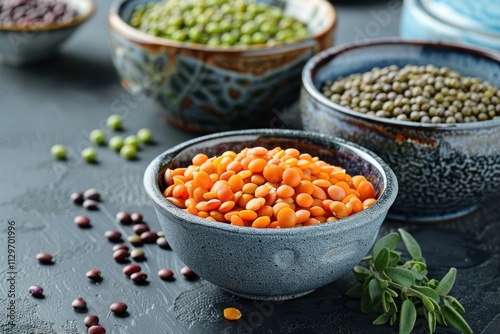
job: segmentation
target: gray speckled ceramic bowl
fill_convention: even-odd
[[[486,197],[500,195],[500,120],[455,124],[429,124],[405,122],[368,116],[337,104],[322,95],[320,90],[325,81],[349,74],[368,71],[376,66],[382,67],[394,64],[401,66],[408,64],[446,66],[467,76],[479,77],[500,87],[500,54],[484,50],[476,50],[457,45],[403,40],[376,40],[368,42],[346,45],[326,50],[310,60],[303,70],[303,86],[301,98],[303,128],[341,137],[359,144],[378,154],[396,173],[400,187],[398,196],[388,216],[397,219],[430,222],[464,215],[477,207]]]
[[[299,99],[300,93],[300,77],[303,66],[314,54],[332,45],[336,16],[333,6],[327,0],[258,0],[284,8],[285,13],[306,23],[311,37],[294,43],[271,46],[259,45],[249,47],[235,46],[210,46],[186,42],[180,42],[150,35],[132,27],[127,23],[135,6],[151,0],[115,0],[110,10],[109,18],[111,55],[123,86],[134,95],[156,99],[165,111],[169,122],[182,129],[203,133],[259,127],[275,127],[281,120],[277,116]]]
[[[245,131],[220,133],[191,140],[169,149],[151,162],[145,173],[144,182],[147,193],[152,200],[162,227],[173,249],[181,260],[204,279],[236,295],[259,300],[278,300],[298,297],[335,280],[354,266],[369,250],[376,238],[381,224],[396,196],[398,187],[396,178],[390,168],[379,158],[368,150],[344,140],[320,134],[289,130],[247,130]],[[361,212],[333,223],[287,229],[260,229],[213,222],[190,214],[168,202],[161,193],[164,188],[163,174],[166,169],[189,165],[193,156],[201,152],[210,156],[220,154],[228,149],[236,151],[253,146],[272,148],[278,146],[285,148],[294,147],[326,161],[343,167],[351,174],[359,173],[368,176],[373,183],[379,196],[377,202],[371,207]]]
[[[0,22],[0,63],[8,65],[27,65],[44,59],[54,54],[58,49],[76,30],[80,26],[94,14],[95,6],[93,0],[62,0],[77,11],[77,15],[72,21],[65,23],[53,23],[46,25],[31,25],[25,26],[13,24],[8,24]]]

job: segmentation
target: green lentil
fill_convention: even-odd
[[[327,81],[322,88],[322,93],[333,102],[370,116],[386,118],[404,121],[439,124],[444,123],[450,124],[500,119],[500,89],[486,81],[482,82],[477,78],[466,77],[457,72],[445,67],[439,68],[433,65],[422,66],[408,65],[401,68],[394,65],[382,68],[374,68],[368,72],[353,74],[335,81]],[[282,28],[287,26],[286,21]]]
[[[65,160],[67,156],[67,151],[66,147],[60,144],[55,144],[57,145],[52,146],[50,152],[51,150],[51,154],[57,159],[61,160]]]
[[[91,141],[92,142],[97,145],[103,145],[105,142],[105,135],[101,130],[97,129],[91,132],[89,137]]]
[[[119,152],[120,150],[124,145],[124,141],[122,137],[120,136],[115,136],[110,139],[108,144],[110,148],[114,150],[115,151]]]
[[[94,148],[90,147],[82,150],[81,155],[84,160],[89,163],[93,163],[97,161],[97,152]]]
[[[121,130],[122,128],[122,119],[119,115],[115,114],[113,114],[109,116],[106,123],[109,128],[115,131]]]
[[[138,140],[143,143],[151,143],[153,138],[152,131],[146,128],[141,128],[143,129],[138,130],[137,135]]]
[[[138,5],[132,14],[129,23],[133,27],[151,35],[183,42],[189,42],[214,46],[249,45],[273,45],[279,42],[288,43],[307,38],[309,34],[305,24],[294,18],[285,16],[281,8],[263,3],[255,3],[242,0],[213,0],[209,1],[187,0],[170,0],[158,2],[153,1],[145,5]]]
[[[139,148],[139,144],[140,144],[138,137],[137,137],[133,135],[130,135],[125,138],[124,143],[126,145],[134,146],[137,150]]]
[[[128,160],[130,160],[135,159],[137,154],[137,150],[136,146],[132,145],[124,145],[120,150],[120,155],[124,158]]]

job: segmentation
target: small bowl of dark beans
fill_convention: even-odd
[[[400,185],[398,196],[388,215],[394,219],[427,222],[446,220],[467,214],[479,206],[485,198],[500,195],[500,176],[498,168],[500,161],[500,55],[496,53],[458,45],[393,39],[372,41],[347,45],[329,49],[312,58],[305,66],[302,77],[303,87],[301,96],[302,122],[305,130],[312,130],[335,135],[357,143],[375,152],[394,170]]]
[[[55,53],[61,44],[70,37],[76,29],[93,15],[95,8],[93,0],[2,0],[0,4],[0,63],[11,65],[21,65],[33,63],[46,58]]]

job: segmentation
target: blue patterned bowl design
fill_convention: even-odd
[[[367,116],[334,103],[321,94],[320,90],[325,81],[350,74],[368,71],[374,67],[382,67],[394,64],[402,67],[408,64],[446,66],[467,76],[478,77],[500,87],[500,54],[484,52],[449,44],[396,40],[375,40],[369,42],[347,45],[327,50],[319,54],[309,61],[303,72],[303,86],[301,98],[301,112],[304,129],[330,134],[352,141],[373,151],[391,166],[398,178],[400,192],[388,216],[395,219],[428,222],[463,215],[475,209],[486,197],[500,195],[500,120],[455,124],[429,124],[405,122]]]
[[[113,62],[121,78],[122,85],[134,95],[147,96],[157,100],[167,113],[167,119],[177,127],[196,132],[207,132],[256,127],[272,127],[273,109],[282,110],[297,101],[300,95],[300,77],[303,66],[314,54],[332,45],[336,18],[334,8],[325,0],[275,0],[266,2],[284,8],[286,14],[293,16],[308,24],[311,37],[296,43],[271,47],[254,46],[249,48],[237,47],[214,47],[184,42],[178,42],[149,35],[133,28],[126,23],[137,5],[148,0],[115,0],[110,11],[110,42]]]
[[[423,39],[435,41],[447,41],[459,43],[464,43],[494,49],[500,51],[500,3],[496,0],[405,0],[403,4],[400,27],[400,33],[401,37],[411,39]]]
[[[93,0],[63,0],[72,8],[76,9],[78,14],[75,19],[70,22],[64,24],[54,23],[42,26],[19,26],[0,22],[0,64],[19,66],[31,64],[44,59],[56,53],[59,48],[76,30],[80,26],[94,14],[95,6]]]
[[[244,130],[214,134],[185,142],[166,151],[150,163],[144,175],[145,188],[155,207],[161,226],[173,249],[181,260],[204,279],[236,295],[259,300],[281,300],[299,297],[332,282],[348,271],[365,256],[373,244],[389,208],[395,199],[398,189],[397,180],[390,168],[379,158],[371,152],[359,146],[341,139],[321,134],[294,130],[259,129],[255,130]],[[371,208],[333,223],[285,229],[260,229],[215,222],[192,215],[170,203],[161,195],[164,188],[163,174],[166,169],[190,165],[193,156],[201,152],[211,156],[230,150],[238,151],[246,147],[254,146],[296,148],[331,163],[342,166],[351,174],[363,174],[371,179],[379,195],[378,200]]]

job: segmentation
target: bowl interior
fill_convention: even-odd
[[[256,1],[283,8],[285,15],[293,17],[307,24],[308,31],[313,36],[319,35],[329,30],[329,29],[335,20],[335,13],[332,6],[327,1],[321,0],[310,0],[306,1],[300,0],[258,0]],[[122,3],[118,10],[118,14],[121,19],[128,23],[136,6],[140,4],[145,4],[151,2],[151,0],[127,0]],[[165,0],[153,0],[157,2],[161,2]]]
[[[433,64],[439,67],[444,66],[457,71],[466,76],[476,77],[490,82],[495,85],[500,86],[500,69],[499,62],[484,56],[481,51],[471,51],[458,47],[454,48],[439,44],[411,43],[396,43],[381,43],[355,46],[342,50],[331,58],[325,59],[322,54],[318,55],[319,61],[318,66],[313,69],[312,78],[315,86],[319,91],[327,80],[333,80],[355,73],[362,73],[370,70],[374,67],[383,67],[393,65],[402,67],[409,64],[414,65],[424,65]]]

